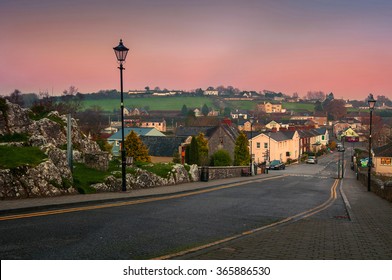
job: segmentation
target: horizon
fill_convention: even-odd
[[[121,38],[129,49],[124,74],[124,89],[130,90],[156,87],[189,91],[198,88],[217,87],[221,85],[256,91],[270,90],[291,96],[296,91],[301,98],[309,91],[333,92],[336,99],[365,100],[370,93],[392,97],[392,81],[388,74],[392,72],[392,39],[389,35],[389,28],[392,24],[392,2],[385,0],[368,1],[308,0],[288,1],[260,0],[229,1],[211,0],[192,1],[168,0],[134,1],[74,0],[30,0],[8,1],[0,2],[0,35],[3,39],[0,46],[0,95],[8,95],[17,89],[24,93],[37,93],[44,90],[59,96],[73,84],[82,93],[92,93],[101,90],[119,90],[119,70],[113,50]]]

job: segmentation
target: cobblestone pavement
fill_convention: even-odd
[[[392,203],[386,201],[372,193],[367,192],[367,188],[355,179],[355,175],[351,170],[346,172],[346,176],[341,182],[339,199],[345,200],[349,217],[320,218],[317,214],[299,221],[285,224],[265,230],[196,252],[177,257],[177,259],[271,259],[278,260],[283,259],[288,260],[297,259],[301,260],[324,259],[348,259],[353,260],[364,259],[392,259]]]

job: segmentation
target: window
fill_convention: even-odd
[[[381,165],[392,165],[392,158],[381,158]]]
[[[264,144],[264,148],[267,149],[268,149],[268,143],[266,141]]]
[[[260,148],[260,142],[257,142],[256,144],[257,148]]]
[[[286,157],[289,157],[290,156],[290,152],[286,152]]]
[[[322,140],[325,140],[325,136],[323,134],[322,136]]]

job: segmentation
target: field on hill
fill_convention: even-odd
[[[148,107],[148,110],[181,110],[184,104],[189,108],[201,108],[205,104],[209,107],[213,107],[213,99],[209,97],[186,97],[177,96],[173,97],[142,97],[124,98],[124,106],[128,108],[144,108]],[[83,109],[87,109],[93,106],[97,106],[101,107],[104,111],[111,112],[114,110],[120,110],[120,97],[117,99],[86,100],[83,101]]]
[[[136,107],[139,108],[148,108],[148,110],[181,110],[184,104],[189,108],[201,108],[205,104],[210,108],[218,109],[228,107],[232,109],[254,110],[259,101],[255,100],[240,100],[230,101],[214,98],[216,97],[198,96],[194,97],[188,96],[161,97],[153,96],[149,97],[124,97],[124,106],[130,108]],[[84,110],[97,105],[107,112],[112,112],[120,109],[120,96],[116,99],[108,98],[107,99],[93,100],[88,99],[83,101],[83,108]],[[282,107],[291,111],[304,110],[313,111],[314,104],[300,103],[288,103],[284,102]]]

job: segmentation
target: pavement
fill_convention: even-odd
[[[297,221],[282,224],[225,242],[209,246],[195,252],[187,252],[171,258],[182,259],[269,259],[276,260],[283,259],[287,260],[294,259],[304,260],[317,259],[348,259],[352,260],[383,259],[392,259],[392,203],[381,198],[371,192],[367,192],[367,188],[356,180],[355,173],[348,169],[345,173],[345,178],[340,181],[338,199],[342,199],[346,206],[348,216],[341,219],[320,219],[315,215]],[[148,189],[131,190],[126,192],[106,193],[83,195],[71,195],[47,198],[38,198],[11,200],[4,200],[0,202],[0,215],[37,211],[63,207],[74,207],[105,202],[138,199],[149,197],[180,193],[243,181],[247,181],[280,175],[279,173],[271,172],[270,173],[248,177],[240,177],[202,182],[194,182],[171,186],[166,186]]]
[[[186,183],[175,185],[157,187],[153,188],[129,190],[125,192],[113,192],[89,194],[64,195],[55,197],[33,198],[22,199],[0,200],[0,215],[14,214],[35,211],[41,211],[55,208],[66,207],[76,207],[105,202],[125,201],[135,199],[139,199],[157,196],[189,192],[196,190],[209,188],[238,182],[249,181],[257,179],[278,176],[281,174],[271,172],[268,174],[261,174],[254,176],[238,177],[215,180],[211,180],[207,182],[202,182],[202,181]]]

